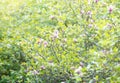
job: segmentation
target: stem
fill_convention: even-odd
[[[57,56],[52,44],[51,45],[50,47],[53,54],[56,58],[59,63],[60,61]]]

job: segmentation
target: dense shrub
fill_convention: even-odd
[[[120,33],[119,24],[120,6],[119,0],[71,0],[19,0],[21,1],[15,0],[2,0],[0,3],[0,83],[119,83],[120,81]]]

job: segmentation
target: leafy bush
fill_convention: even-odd
[[[61,1],[55,0],[19,0],[21,1],[13,0],[2,0],[0,3],[0,62],[0,83],[120,83],[120,41],[119,16],[120,12],[119,10],[120,6],[119,0],[105,0],[107,1],[99,0],[59,0]]]

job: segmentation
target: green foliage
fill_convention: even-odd
[[[119,0],[71,0],[19,0],[21,1],[15,0],[1,0],[0,3],[0,83],[119,83],[120,81],[120,31],[119,22],[120,8],[119,4],[120,4]]]

